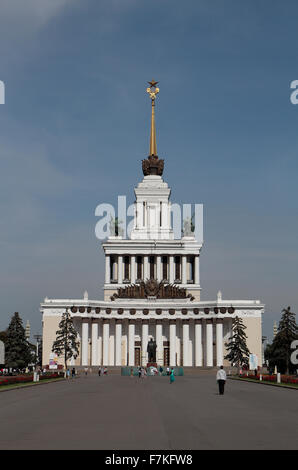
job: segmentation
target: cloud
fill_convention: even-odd
[[[23,30],[27,28],[33,29],[41,27],[59,13],[67,6],[74,2],[76,0],[2,0],[1,7],[0,26],[6,29],[9,27],[19,27]],[[19,29],[14,29],[13,34],[18,33]]]
[[[30,234],[34,233],[44,222],[46,218],[46,209],[53,200],[58,200],[79,184],[73,181],[72,177],[62,171],[51,161],[48,150],[41,137],[32,141],[30,135],[26,136],[20,130],[18,126],[14,126],[12,136],[3,137],[0,153],[0,184],[2,196],[0,203],[0,217],[1,245],[7,246],[20,239],[20,232]]]

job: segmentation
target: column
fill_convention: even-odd
[[[182,284],[186,284],[187,282],[187,274],[186,265],[187,260],[186,255],[182,255],[181,260],[182,258]]]
[[[162,203],[162,228],[168,228],[168,207],[167,203]]]
[[[110,255],[106,255],[105,258],[105,281],[106,283],[110,283]]]
[[[148,267],[148,255],[144,255],[143,262],[144,263],[143,266],[143,277],[144,281],[149,278]]]
[[[98,364],[101,365],[102,365],[102,361],[103,345],[103,326],[102,320],[98,320]]]
[[[109,358],[109,322],[108,320],[104,320],[103,325],[103,365],[106,366],[110,364],[108,362]]]
[[[118,257],[118,284],[122,284],[123,282],[123,257],[124,256],[120,255]]]
[[[133,254],[130,258],[130,272],[131,276],[130,279],[131,283],[135,283],[136,279],[136,256],[134,255]]]
[[[142,353],[141,362],[142,366],[146,366],[148,361],[147,350],[148,342],[149,324],[147,320],[144,320],[142,323],[142,341],[141,345],[142,349],[141,355]]]
[[[140,229],[143,225],[143,204],[139,202],[140,203],[136,203],[136,228]]]
[[[203,365],[203,360],[202,341],[202,324],[200,320],[195,320],[195,366],[198,367],[202,367]]]
[[[196,284],[200,284],[199,267],[199,255],[196,255],[195,258],[195,265],[194,282]]]
[[[206,360],[206,366],[209,367],[213,367],[213,327],[212,320],[207,320],[206,325],[206,353],[207,357]]]
[[[99,365],[98,358],[98,323],[97,321],[93,321],[92,324],[92,334],[91,332],[92,337],[91,342],[92,340],[91,362],[91,366],[95,366]]]
[[[158,365],[163,365],[163,350],[162,331],[162,322],[161,320],[157,320],[156,325],[156,343],[157,347],[156,352],[156,361]]]
[[[170,325],[169,330],[170,328],[170,335],[169,333],[170,339],[170,367],[175,367],[176,365],[176,323],[174,320],[170,320]]]
[[[135,352],[135,322],[131,320],[129,321],[128,332],[128,366],[134,366],[134,362],[135,356],[134,358]]]
[[[82,347],[81,352],[82,356],[81,361],[82,366],[87,366],[88,364],[88,346],[89,324],[87,319],[83,319],[82,322]]]
[[[183,366],[188,366],[189,364],[189,322],[187,321],[183,321]]]
[[[122,321],[120,320],[116,320],[115,331],[115,366],[121,366],[121,349],[122,331]]]
[[[216,347],[217,365],[218,367],[223,365],[223,320],[217,320],[216,327]]]
[[[161,257],[162,256],[158,255],[156,257],[156,278],[159,283],[161,280],[162,275],[161,272]]]
[[[170,283],[174,283],[174,279],[175,275],[174,270],[174,257],[175,256],[171,255],[169,257],[169,281]]]

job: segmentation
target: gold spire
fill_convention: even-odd
[[[155,86],[159,83],[153,80],[150,82],[148,82],[150,86],[146,90],[148,94],[149,93],[151,100],[152,108],[151,125],[150,144],[150,148],[149,155],[157,155],[156,137],[155,120],[155,102],[156,96],[159,92],[159,88]]]

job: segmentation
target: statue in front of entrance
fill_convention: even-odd
[[[151,340],[153,339],[151,338],[148,343],[147,349],[148,355],[148,362],[151,363],[156,363],[156,350],[157,346],[155,341]]]

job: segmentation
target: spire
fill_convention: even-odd
[[[162,176],[164,167],[164,160],[158,158],[157,153],[156,139],[155,118],[155,102],[156,96],[159,92],[159,89],[156,85],[159,83],[153,80],[150,82],[148,82],[150,86],[146,90],[149,95],[150,95],[152,108],[151,122],[150,145],[149,154],[148,158],[142,161],[142,168],[144,176],[155,175]]]
[[[149,155],[149,156],[153,156],[151,155],[157,156],[156,136],[155,119],[155,102],[156,96],[159,92],[159,88],[155,86],[159,83],[153,80],[152,81],[147,83],[151,86],[147,88],[146,92],[150,94],[152,108],[151,121],[150,146]]]

